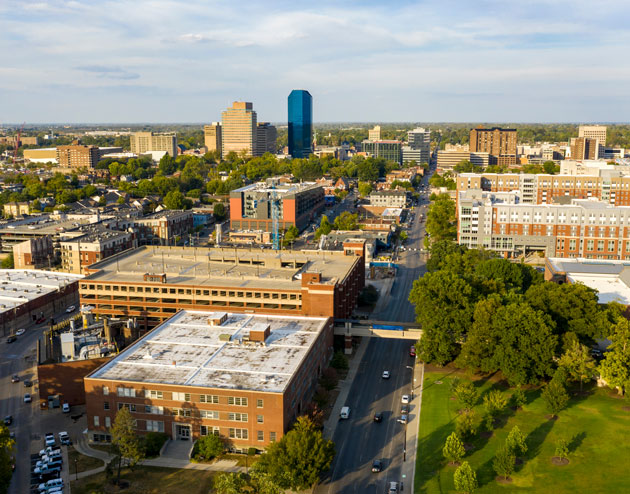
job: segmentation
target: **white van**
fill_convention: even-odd
[[[39,485],[38,488],[41,491],[47,492],[49,490],[56,487],[62,487],[63,489],[64,483],[62,479],[51,479],[46,482]]]
[[[340,415],[340,419],[348,419],[350,415],[350,408],[346,406],[345,406],[341,408]]]

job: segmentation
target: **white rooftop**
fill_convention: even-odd
[[[14,269],[0,269],[0,313],[5,312],[37,298],[57,290],[82,278],[82,275],[78,275],[66,273],[36,270]]]
[[[208,311],[180,311],[122,352],[112,360],[91,374],[90,378],[120,381],[169,384],[210,388],[240,389],[282,393],[325,325],[328,318],[284,316],[216,312]],[[248,342],[250,329],[257,330],[262,325],[270,325],[270,334],[264,343]],[[214,325],[223,316],[227,316],[224,322]]]
[[[567,279],[572,283],[582,283],[590,288],[597,290],[598,300],[600,304],[608,303],[614,301],[626,305],[630,305],[630,287],[620,279],[618,275],[610,274],[589,274],[567,273]]]

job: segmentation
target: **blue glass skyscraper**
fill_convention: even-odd
[[[293,90],[288,97],[288,140],[289,154],[295,158],[307,158],[312,152],[312,135],[313,131],[312,116],[312,97],[308,91],[304,90]]]

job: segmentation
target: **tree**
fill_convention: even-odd
[[[473,408],[477,401],[479,396],[479,392],[471,382],[463,382],[458,385],[455,391],[455,395],[457,399],[464,407],[468,411]]]
[[[493,468],[496,473],[500,476],[507,480],[514,470],[515,463],[516,457],[506,448],[500,448],[497,452],[495,457],[493,461]]]
[[[562,356],[559,360],[558,365],[566,369],[568,374],[572,380],[580,382],[580,391],[582,391],[584,379],[591,379],[594,375],[596,367],[596,363],[590,354],[589,348],[575,340],[572,345]]]
[[[286,231],[284,235],[284,240],[287,242],[294,242],[299,236],[299,231],[297,227],[295,225],[291,225]]]
[[[511,398],[514,406],[518,408],[522,407],[523,406],[527,403],[527,399],[524,390],[519,386],[517,386],[513,393]]]
[[[468,462],[464,461],[457,469],[454,474],[454,483],[456,491],[466,494],[472,494],[477,489],[478,485],[476,474],[474,470],[470,466]]]
[[[194,447],[195,455],[198,459],[211,460],[223,453],[225,446],[223,440],[219,436],[212,434],[204,436],[197,440]]]
[[[13,269],[14,267],[14,257],[12,252],[11,252],[1,261],[0,266],[3,269]]]
[[[345,211],[335,218],[334,222],[334,226],[336,230],[347,231],[351,231],[357,229],[358,214],[353,214],[347,211]]]
[[[465,455],[465,450],[463,445],[456,432],[452,432],[447,438],[444,446],[442,451],[444,457],[448,460],[450,464],[454,464],[460,461]]]
[[[521,455],[527,452],[528,449],[526,444],[524,435],[523,435],[518,426],[514,426],[509,433],[507,437],[505,446],[508,451],[512,454],[517,455]]]
[[[15,442],[10,436],[10,432],[7,426],[3,422],[0,426],[0,493],[7,493],[12,477],[12,464],[13,460],[12,455],[13,449]]]
[[[476,168],[476,167],[473,163],[468,160],[463,160],[456,164],[454,168],[454,171],[458,173],[465,173],[474,172]]]
[[[504,410],[507,405],[507,400],[503,394],[498,390],[493,390],[488,393],[483,397],[484,405],[487,414],[488,420],[488,429],[491,429],[493,425],[494,419]]]
[[[433,242],[445,239],[454,239],[456,235],[455,214],[455,202],[446,194],[440,194],[432,204],[430,205],[425,225],[426,231],[430,236]]]
[[[460,414],[456,419],[456,431],[459,436],[466,438],[472,437],[476,434],[478,425],[475,418],[476,416],[474,410],[464,413]]]
[[[373,189],[371,183],[367,182],[360,182],[358,186],[359,195],[362,197],[366,197],[369,196]]]
[[[331,360],[331,366],[336,369],[342,370],[344,369],[348,369],[348,360],[345,354],[341,351],[336,351],[333,356]]]
[[[556,416],[561,410],[565,408],[569,400],[569,397],[564,387],[562,384],[552,381],[545,385],[541,395],[546,404],[547,407],[552,416]]]
[[[246,475],[242,473],[220,473],[214,478],[213,486],[217,494],[241,494],[247,485]]]
[[[324,439],[321,432],[308,417],[302,416],[297,419],[295,426],[277,442],[271,444],[255,466],[255,471],[266,472],[276,484],[285,489],[302,490],[312,487],[318,480],[321,473],[329,468],[335,454],[334,442]]]
[[[555,444],[555,456],[561,459],[568,459],[569,453],[568,445],[568,441],[563,438],[559,438]]]
[[[175,160],[169,154],[165,154],[160,160],[158,167],[159,172],[163,175],[172,175],[176,171],[176,167]]]
[[[250,475],[250,485],[256,494],[283,494],[284,490],[273,480],[269,474],[253,469]]]
[[[219,222],[224,220],[226,216],[226,212],[225,205],[222,203],[215,203],[213,207],[213,214],[215,218]]]
[[[320,222],[320,226],[316,231],[314,236],[315,240],[320,239],[318,238],[322,235],[328,235],[332,230],[333,226],[326,215],[322,215],[321,221]]]
[[[620,395],[624,395],[625,391],[630,385],[630,324],[628,320],[624,318],[620,318],[616,325],[612,329],[612,334],[608,337],[612,342],[599,368],[602,377],[610,387],[617,389]]]
[[[113,445],[117,450],[119,454],[117,480],[120,481],[120,476],[123,458],[127,459],[131,469],[144,458],[144,450],[135,429],[135,422],[128,408],[123,407],[117,413],[113,424],[110,430]]]
[[[183,194],[178,190],[173,190],[168,192],[164,198],[164,204],[166,208],[173,210],[179,210],[184,209],[185,205],[185,198]]]

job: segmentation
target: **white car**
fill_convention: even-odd
[[[69,306],[66,310],[66,313],[71,313],[75,311],[76,309],[77,308],[73,305]]]
[[[20,336],[24,334],[27,331],[23,328],[21,328],[17,330],[15,334],[16,336]]]
[[[70,405],[66,402],[67,403],[63,403],[62,408],[63,413],[69,413],[70,411]]]
[[[409,404],[410,400],[410,396],[405,394],[404,396],[403,394],[401,400],[402,404]]]
[[[389,379],[390,377],[390,372],[386,370],[384,372],[383,370],[382,377],[384,379]]]
[[[32,402],[32,398],[30,393],[26,393],[24,396],[24,403],[30,403]]]

